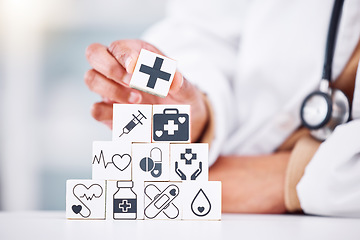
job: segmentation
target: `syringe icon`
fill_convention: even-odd
[[[133,114],[133,119],[123,128],[123,132],[122,133],[119,137],[120,138],[123,134],[127,134],[131,131],[132,131],[133,128],[140,123],[140,124],[144,124],[140,120],[144,118],[147,119],[143,113],[139,110],[138,111],[139,113],[136,117],[133,113],[132,116]]]

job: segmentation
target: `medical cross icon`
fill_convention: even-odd
[[[177,132],[178,130],[178,124],[176,124],[175,125],[174,120],[168,120],[168,123],[164,125],[164,130],[168,132],[168,135],[174,135],[176,130]]]
[[[130,202],[129,204],[127,200],[123,200],[120,204],[119,202],[119,208],[121,208],[123,212],[128,212],[128,211],[131,207],[131,206]]]
[[[181,157],[179,157],[183,160],[185,160],[185,164],[189,165],[189,164],[191,165],[192,164],[192,160],[196,160],[197,159],[197,155],[196,153],[192,153],[192,149],[186,148],[185,153],[181,153]]]
[[[152,68],[143,64],[141,64],[139,71],[150,75],[149,79],[147,83],[147,87],[154,89],[156,83],[158,78],[162,79],[169,82],[171,74],[161,71],[160,69],[163,63],[163,61],[164,59],[158,57],[157,56],[154,64]]]
[[[176,61],[156,53],[143,49],[141,49],[136,65],[129,84],[130,87],[142,91],[164,98],[168,95],[170,88],[172,82],[174,78],[176,70]]]

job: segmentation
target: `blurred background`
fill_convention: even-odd
[[[85,58],[85,49],[90,43],[99,42],[106,45],[117,39],[132,38],[139,38],[144,30],[164,16],[165,0],[25,0],[0,0],[0,210],[65,210],[65,179],[91,178],[91,166],[92,142],[96,140],[111,140],[111,131],[91,118],[90,107],[95,102],[101,98],[88,90],[83,80],[84,73],[90,68]]]

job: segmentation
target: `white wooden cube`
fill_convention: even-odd
[[[144,211],[144,215],[145,219],[154,219],[171,220],[175,219],[180,220],[182,217],[182,195],[181,182],[145,182],[144,194],[145,202]]]
[[[144,182],[140,181],[114,181],[108,180],[107,183],[106,208],[106,220],[129,220],[144,219],[143,211],[144,209],[144,195],[143,191],[144,187]]]
[[[67,180],[66,185],[66,217],[69,219],[105,219],[105,207],[106,185],[104,180],[86,180],[81,179],[77,180]]]
[[[151,137],[152,105],[140,104],[113,104],[113,122],[112,139],[113,141],[130,142],[151,142]]]
[[[210,181],[208,182],[185,182],[182,184],[183,202],[183,220],[221,220],[221,181]]]
[[[92,167],[92,178],[102,180],[132,180],[132,170],[131,143],[124,143],[116,141],[94,141],[93,144]]]
[[[169,181],[169,162],[170,164],[169,155],[170,145],[167,143],[132,143],[132,175],[134,180],[151,181]]]
[[[208,181],[208,171],[209,167],[208,162],[208,148],[209,148],[207,143],[194,143],[190,144],[170,144],[170,181],[200,181],[204,182]]]
[[[153,115],[152,142],[160,142],[183,143],[188,143],[191,141],[190,126],[190,105],[153,105]]]
[[[162,97],[166,97],[168,93],[176,71],[176,61],[158,54],[152,52],[144,49],[142,49],[140,53],[132,76],[130,82],[130,87],[149,93],[155,95]]]

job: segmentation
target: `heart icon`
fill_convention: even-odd
[[[155,131],[155,133],[157,137],[161,137],[163,135],[163,131],[162,130],[159,130]]]
[[[201,213],[206,209],[203,207],[198,207],[198,211]]]
[[[176,190],[175,189],[171,189],[169,193],[173,196],[177,195],[176,194]]]
[[[178,119],[179,123],[183,124],[186,120],[186,118],[184,117],[179,117]]]
[[[82,206],[80,205],[73,205],[72,208],[73,212],[76,214],[80,213],[81,209],[82,211]]]
[[[153,174],[157,176],[159,174],[159,170],[153,170]]]
[[[130,164],[131,162],[131,156],[128,154],[124,154],[122,155],[118,154],[114,154],[112,158],[112,162],[116,168],[117,168],[121,171],[125,170]]]
[[[192,159],[193,155],[194,154],[188,153],[186,153],[185,156],[185,158],[189,161]]]

